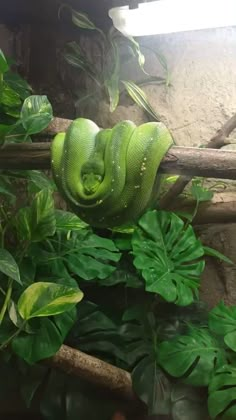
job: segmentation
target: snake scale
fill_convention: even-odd
[[[156,199],[156,188],[159,177],[157,171],[161,161],[173,143],[172,136],[163,123],[155,122],[150,122],[137,126],[131,121],[122,121],[118,123],[111,129],[100,129],[93,121],[83,118],[79,118],[73,121],[66,132],[57,134],[52,143],[52,167],[54,179],[59,191],[75,213],[83,220],[95,227],[116,227],[135,223],[145,210],[153,206]]]

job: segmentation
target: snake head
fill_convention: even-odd
[[[83,186],[85,194],[90,195],[95,193],[99,187],[103,180],[104,176],[104,162],[101,160],[97,158],[90,160],[83,165],[81,170],[81,174]]]

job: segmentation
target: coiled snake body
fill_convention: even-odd
[[[80,218],[93,226],[100,227],[115,227],[134,223],[145,210],[153,205],[156,198],[157,168],[173,142],[171,135],[163,123],[151,122],[136,126],[132,121],[123,121],[117,124],[111,129],[100,129],[93,121],[82,118],[78,118],[72,122],[66,133],[58,133],[52,143],[52,167],[55,181],[59,190],[72,209]]]

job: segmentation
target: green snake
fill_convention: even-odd
[[[83,118],[79,118],[73,121],[66,132],[57,134],[52,143],[51,153],[52,159],[52,168],[54,179],[59,191],[75,213],[83,220],[95,227],[117,227],[135,223],[140,216],[149,208],[153,206],[156,201],[157,184],[160,177],[156,175],[161,161],[173,143],[172,136],[163,123],[155,122],[150,122],[137,126],[131,121],[122,121],[118,123],[111,129],[100,129],[93,121]]]

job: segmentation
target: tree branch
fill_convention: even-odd
[[[76,349],[63,345],[62,345],[58,352],[50,358],[43,361],[43,363],[48,365],[53,368],[57,368],[70,375],[74,375],[86,380],[92,384],[96,385],[110,391],[118,397],[128,400],[139,401],[132,388],[132,382],[130,374],[124,370],[116,367],[92,356],[86,354]]]
[[[236,114],[234,114],[217,132],[209,141],[205,147],[207,148],[218,149],[224,146],[226,139],[229,135],[236,127]],[[191,181],[192,177],[187,176],[181,176],[162,198],[160,202],[160,207],[165,209],[170,207],[174,200],[175,202],[176,197],[182,193],[184,189],[188,184]]]
[[[214,178],[231,179],[236,179],[236,152],[228,151],[219,151],[212,149],[186,148],[174,146],[169,151],[161,163],[159,170],[160,173],[164,173],[194,176],[210,177]],[[50,143],[37,143],[27,144],[14,144],[6,145],[0,149],[0,169],[11,170],[48,169],[51,169]]]

